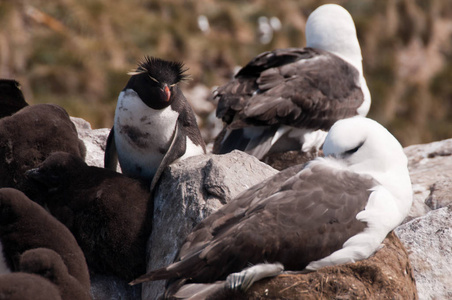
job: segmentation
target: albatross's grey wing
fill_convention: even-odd
[[[335,55],[325,51],[311,48],[298,49],[294,48],[276,50],[259,55],[247,65],[228,83],[217,89],[215,96],[219,101],[216,113],[225,123],[225,135],[217,139],[214,153],[227,153],[235,143],[237,149],[250,153],[246,148],[256,149],[255,146],[247,145],[251,141],[258,141],[261,133],[257,133],[253,136],[249,134],[244,134],[243,128],[259,127],[266,131],[272,126],[288,126],[309,131],[320,130],[327,131],[337,120],[353,116],[358,114],[358,109],[364,102],[364,95],[360,85],[360,73],[352,65]],[[293,150],[300,150],[303,140],[300,135],[298,145],[283,145],[282,149]],[[234,135],[234,140],[228,139],[230,135]],[[296,134],[304,134],[307,132],[301,131]]]
[[[217,89],[215,97],[219,99],[216,115],[229,124],[239,121],[249,125],[262,126],[277,124],[316,129],[328,130],[335,121],[358,114],[357,110],[364,101],[364,95],[361,89],[359,72],[353,66],[337,56],[328,52],[311,48],[291,48],[276,50],[259,55],[241,70],[232,81]]]

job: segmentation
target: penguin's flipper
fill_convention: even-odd
[[[104,159],[104,168],[109,169],[113,171],[117,170],[118,157],[117,152],[114,135],[114,126],[113,126],[109,134],[107,139],[105,152]]]
[[[150,190],[152,195],[155,188],[165,168],[179,158],[183,156],[186,150],[186,136],[183,132],[180,127],[180,123],[176,121],[176,125],[172,137],[171,143],[157,170],[152,180]]]

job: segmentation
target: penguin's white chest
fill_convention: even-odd
[[[129,176],[140,177],[152,177],[155,173],[159,165],[170,145],[178,117],[178,113],[172,110],[170,106],[161,110],[156,110],[149,107],[140,99],[137,93],[132,90],[127,90],[120,93],[115,113],[115,141],[117,149],[119,163],[123,172]]]

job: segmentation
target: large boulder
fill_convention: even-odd
[[[452,272],[452,174],[452,139],[426,144],[409,146],[405,148],[405,152],[409,159],[409,167],[411,179],[413,184],[414,198],[412,209],[406,223],[398,227],[395,231],[408,251],[413,268],[420,299],[452,299],[452,293],[450,289],[452,282],[451,276]]]

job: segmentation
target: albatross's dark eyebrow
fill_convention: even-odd
[[[357,146],[351,149],[344,152],[344,155],[347,156],[351,155],[359,150],[359,148],[361,148],[364,143],[364,141],[362,142]]]

